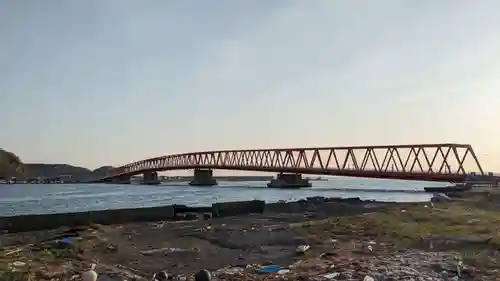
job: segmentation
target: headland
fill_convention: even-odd
[[[10,180],[12,177],[20,180],[27,181],[38,178],[47,179],[61,177],[68,177],[75,181],[84,181],[93,178],[105,176],[109,170],[114,168],[111,166],[104,166],[93,170],[82,167],[66,164],[36,163],[25,163],[14,153],[0,148],[0,180]]]

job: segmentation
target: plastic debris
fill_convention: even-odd
[[[372,245],[368,245],[367,248],[369,251],[369,252],[373,252],[373,248]]]
[[[228,268],[223,268],[216,271],[217,276],[218,275],[222,274],[231,275],[241,274],[244,272],[244,268],[238,267],[230,267]]]
[[[283,267],[278,265],[270,265],[266,266],[256,269],[256,272],[261,273],[272,273],[277,272],[283,269]]]
[[[64,244],[73,244],[74,242],[74,238],[72,237],[65,237],[56,241],[59,243]]]
[[[288,269],[280,269],[282,270],[278,270],[277,273],[281,275],[283,275],[288,273],[291,271]]]
[[[301,245],[297,247],[296,252],[299,253],[304,253],[308,250],[310,249],[310,245]]]
[[[341,275],[339,274],[341,273],[335,272],[331,273],[330,273],[322,275],[323,277],[328,279],[332,279]]]
[[[13,266],[18,267],[22,267],[26,265],[26,263],[21,261],[14,261],[12,264]]]
[[[369,276],[365,276],[363,280],[364,281],[375,281],[375,279],[374,278]]]

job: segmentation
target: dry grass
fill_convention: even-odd
[[[334,218],[300,225],[307,233],[316,233],[324,231],[342,236],[364,236],[372,238],[377,237],[394,241],[407,239],[418,240],[430,236],[454,236],[478,240],[486,238],[492,238],[490,242],[500,245],[500,237],[498,231],[500,224],[500,211],[472,208],[466,204],[459,203],[440,204],[433,208],[422,205],[414,205],[406,209],[391,208],[381,211],[353,216]]]
[[[0,280],[15,280],[19,281],[30,280],[67,280],[76,273],[79,272],[80,268],[74,269],[72,261],[77,261],[77,253],[76,249],[70,248],[62,248],[52,247],[36,248],[26,246],[18,248],[12,247],[0,250]],[[15,265],[21,261],[25,265]]]
[[[376,213],[368,215],[366,221],[369,227],[379,234],[397,239],[415,239],[432,235],[451,236],[455,236],[464,238],[477,239],[488,237],[492,238],[492,242],[500,243],[500,238],[497,234],[498,227],[500,220],[500,212],[496,211],[489,211],[475,208],[471,209],[467,205],[458,203],[440,205],[435,208],[421,206],[417,206],[405,211],[397,210],[390,210],[386,212]]]
[[[473,207],[474,204],[463,202],[437,204],[434,208],[422,204],[410,206],[406,209],[390,208],[380,212],[368,213],[356,216],[335,218],[325,221],[312,222],[296,229],[299,233],[306,236],[311,243],[320,243],[332,239],[347,241],[373,240],[382,243],[393,249],[419,248],[431,251],[452,251],[460,253],[463,260],[469,264],[492,267],[497,267],[497,256],[500,249],[500,236],[498,232],[500,228],[500,211]]]

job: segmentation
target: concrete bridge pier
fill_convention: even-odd
[[[196,186],[213,186],[218,184],[216,180],[214,179],[213,178],[213,170],[209,169],[195,169],[194,171],[194,175],[193,180],[189,181],[189,185]]]
[[[276,179],[272,179],[267,185],[268,187],[273,188],[293,188],[312,187],[312,185],[309,181],[308,179],[303,179],[301,174],[290,174],[281,173],[277,174]]]
[[[141,184],[148,185],[159,185],[161,182],[158,177],[158,173],[156,172],[145,172],[143,175],[143,180],[142,178]]]
[[[131,177],[127,175],[123,175],[121,176],[112,178],[112,182],[110,183],[117,184],[129,184],[131,183],[130,178]]]

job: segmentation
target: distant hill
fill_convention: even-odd
[[[103,166],[99,168],[92,171],[93,175],[96,176],[102,177],[106,176],[108,172],[115,168],[112,166]]]
[[[55,164],[25,163],[28,178],[35,178],[39,177],[44,178],[52,178],[60,176],[71,176],[75,180],[86,180],[95,178],[105,176],[109,170],[114,168],[111,166],[104,166],[97,169],[93,171],[89,169],[82,167],[74,166],[66,164]]]
[[[92,172],[91,170],[82,167],[78,167],[66,164],[52,164],[26,163],[25,165],[27,173],[30,177],[36,177],[40,176],[44,177],[49,178],[57,177],[63,175],[71,175],[73,176],[86,175]]]
[[[53,178],[64,175],[66,176],[70,175],[75,180],[85,180],[105,176],[109,170],[115,168],[111,166],[104,166],[92,171],[92,170],[82,167],[74,166],[67,164],[57,164],[35,163],[23,163],[18,156],[11,152],[1,149],[0,150],[0,178],[10,178],[14,177],[21,178]]]
[[[13,153],[0,148],[0,178],[22,177],[25,173],[24,166],[20,159],[17,155]]]

